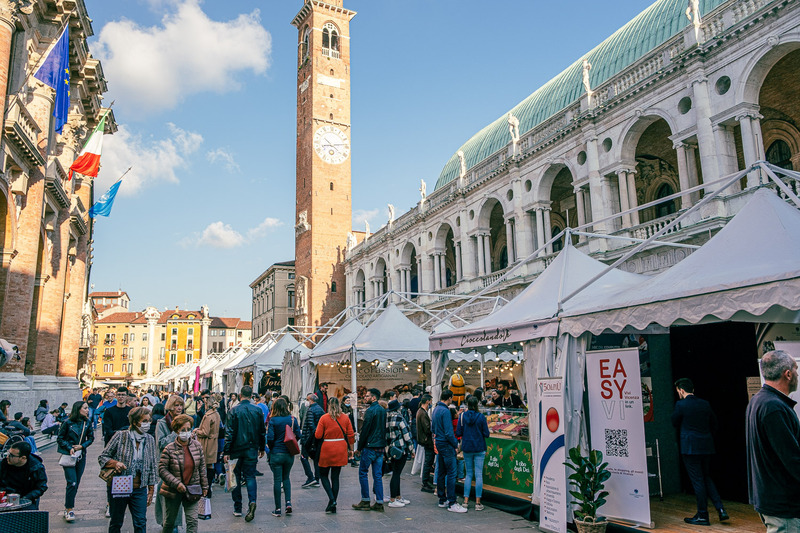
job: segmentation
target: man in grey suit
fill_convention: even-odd
[[[720,521],[728,520],[729,516],[723,506],[721,499],[709,472],[711,458],[715,452],[712,431],[716,430],[717,420],[708,402],[695,396],[693,382],[687,378],[681,378],[674,383],[680,399],[676,404],[672,416],[672,424],[680,431],[680,449],[684,463],[696,496],[697,512],[693,517],[683,519],[688,524],[704,526],[710,526],[707,499],[710,498],[718,512]]]

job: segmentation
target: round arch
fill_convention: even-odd
[[[489,229],[490,225],[490,218],[495,207],[498,203],[505,217],[507,210],[502,200],[494,196],[488,196],[483,202],[479,210],[477,227],[481,229]]]
[[[649,108],[640,115],[630,120],[623,129],[623,133],[621,136],[622,141],[618,143],[619,149],[619,155],[618,160],[631,162],[635,160],[636,150],[642,135],[649,126],[661,119],[667,123],[671,133],[677,131],[673,118],[670,114],[657,108]]]
[[[565,169],[574,177],[576,174],[573,168],[564,160],[557,160],[550,163],[544,171],[538,180],[538,184],[535,190],[534,201],[549,201],[553,184],[556,178],[561,171]]]
[[[743,103],[749,103],[754,104],[758,103],[760,91],[767,76],[776,63],[790,53],[800,48],[800,33],[796,32],[780,36],[781,43],[776,45],[767,42],[754,52],[750,60],[742,71],[742,75],[736,86],[736,104]]]

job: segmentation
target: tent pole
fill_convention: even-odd
[[[481,352],[480,365],[480,370],[481,378],[480,383],[482,387],[485,383],[486,379],[485,378],[485,354]],[[484,399],[486,394],[488,394],[488,392],[484,390]]]
[[[354,433],[357,433],[358,429],[358,406],[357,383],[357,366],[355,346],[354,343],[351,347],[350,361],[351,363],[351,391],[355,398],[356,399],[352,402],[354,411],[353,424]]]

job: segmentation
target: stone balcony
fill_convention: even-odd
[[[18,149],[26,160],[34,166],[44,166],[45,160],[38,148],[38,135],[42,132],[24,105],[19,98],[13,96],[10,106],[4,128],[4,132],[9,142]]]

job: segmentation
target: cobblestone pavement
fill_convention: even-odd
[[[539,531],[535,524],[517,516],[494,509],[487,505],[484,511],[477,512],[471,509],[465,514],[452,513],[437,507],[437,496],[420,492],[419,477],[404,474],[402,482],[403,496],[412,501],[411,505],[398,509],[386,508],[385,513],[353,511],[350,506],[361,498],[356,469],[348,466],[342,469],[338,513],[334,515],[324,514],[327,498],[322,488],[301,489],[305,477],[298,458],[292,470],[292,500],[294,511],[293,515],[276,518],[269,513],[273,510],[272,477],[266,459],[261,459],[257,468],[266,475],[258,477],[258,507],[255,520],[249,523],[232,515],[233,506],[230,495],[215,484],[212,499],[212,520],[199,521],[199,530],[209,532],[266,531],[276,529],[309,533],[320,531],[378,532],[447,531],[459,532],[480,531]],[[48,473],[49,489],[41,500],[40,509],[50,511],[50,532],[98,533],[107,531],[108,521],[105,517],[105,484],[98,478],[99,466],[97,461],[102,441],[98,430],[98,440],[88,449],[88,461],[76,501],[76,522],[69,524],[64,521],[59,511],[63,510],[65,482],[55,445],[41,452]],[[149,506],[147,518],[148,532],[161,531],[154,518],[154,506]],[[132,532],[131,520],[128,513],[122,532]],[[388,495],[389,479],[389,475],[384,480],[384,488]],[[243,489],[246,510],[247,498]]]

